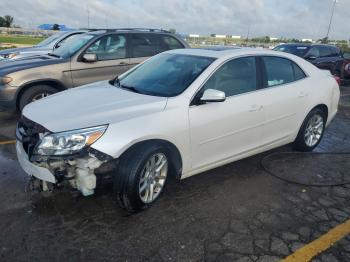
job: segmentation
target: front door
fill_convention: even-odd
[[[192,167],[194,170],[204,168],[207,166],[214,165],[250,152],[260,146],[264,120],[264,114],[262,104],[264,97],[263,90],[259,90],[260,86],[255,57],[245,57],[231,60],[227,62],[218,69],[203,86],[195,99],[196,102],[206,89],[215,89],[225,92],[227,99],[223,102],[218,102],[202,104],[198,103],[190,106],[189,111],[190,130],[192,158]]]
[[[106,35],[100,38],[87,48],[81,56],[75,61],[71,61],[71,68],[73,83],[74,86],[78,86],[98,81],[111,79],[125,72],[131,67],[129,62],[128,53],[127,37],[122,34],[112,34],[110,35]],[[97,54],[97,61],[90,63],[85,61],[81,58],[84,53],[89,54]]]

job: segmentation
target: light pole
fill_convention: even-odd
[[[87,5],[87,16],[88,30],[90,27],[90,16],[89,5]]]
[[[326,38],[328,39],[331,27],[334,14],[336,4],[338,1],[339,0],[334,0],[332,7],[332,12],[329,24],[327,33]]]

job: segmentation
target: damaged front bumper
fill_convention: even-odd
[[[114,164],[115,162],[112,157],[89,147],[83,149],[77,154],[65,156],[45,156],[33,154],[33,149],[37,143],[38,144],[43,133],[47,132],[43,127],[25,118],[19,125],[21,127],[17,127],[16,134],[17,139],[16,148],[18,160],[22,168],[26,173],[42,182],[42,186],[41,187],[44,191],[54,187],[51,185],[57,185],[68,184],[72,187],[80,191],[85,196],[93,195],[97,184],[97,179],[96,174],[101,169],[109,171],[114,168]]]
[[[45,158],[40,161],[33,163],[29,161],[28,156],[24,150],[21,142],[16,142],[16,148],[18,160],[22,168],[27,174],[36,178],[43,182],[42,189],[44,190],[50,188],[46,182],[58,185],[59,184],[68,184],[81,192],[84,196],[88,196],[94,194],[94,190],[96,187],[96,176],[95,171],[106,162],[98,159],[91,155],[86,155],[85,157],[65,159],[64,158],[60,159],[56,158],[55,159]]]
[[[26,173],[35,177],[38,179],[48,182],[52,183],[56,183],[57,181],[55,177],[48,169],[35,165],[30,162],[21,142],[17,141],[16,145],[17,157],[21,167]]]

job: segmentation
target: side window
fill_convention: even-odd
[[[294,72],[294,76],[296,81],[299,80],[300,80],[306,77],[306,75],[302,69],[296,64],[293,62],[292,61]]]
[[[86,51],[86,53],[91,54],[96,54],[99,61],[119,59],[126,58],[126,37],[123,35],[107,35],[105,36],[104,36],[99,39],[89,47]]]
[[[208,89],[214,89],[225,92],[227,97],[241,94],[257,90],[257,82],[256,61],[255,57],[245,57],[243,58],[238,58],[227,62],[218,69],[210,78],[204,85],[201,91],[202,92]]]
[[[264,64],[265,64],[267,79],[267,83],[268,87],[272,87],[273,86],[286,84],[295,81],[293,65],[292,61],[289,60],[284,58],[276,57],[270,56],[272,57],[263,57]]]
[[[313,49],[312,47],[308,53],[309,58],[310,57],[312,56],[317,58],[320,57],[320,51],[318,47],[313,47]]]
[[[157,44],[156,40],[154,36],[150,34],[136,33],[138,34],[131,34],[132,58],[133,57],[148,57],[152,56],[156,54],[156,50]]]
[[[183,44],[178,41],[178,40],[171,36],[166,35],[162,35],[160,41],[161,39],[160,46],[161,52],[173,49],[179,49],[184,48]]]
[[[340,57],[341,55],[340,54],[340,50],[338,48],[334,47],[330,47],[331,52],[331,56],[334,57]]]
[[[330,57],[332,56],[332,52],[330,48],[328,47],[320,47],[320,57]]]

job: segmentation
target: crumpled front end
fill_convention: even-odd
[[[55,186],[64,184],[68,184],[80,191],[84,196],[93,195],[96,187],[96,175],[95,171],[99,169],[104,163],[107,163],[113,159],[112,157],[89,147],[82,149],[79,153],[70,155],[58,156],[45,156],[36,154],[36,148],[44,136],[51,133],[46,128],[22,116],[17,126],[16,135],[17,139],[16,148],[18,160],[21,166],[26,173],[40,181],[42,190],[46,191]]]

